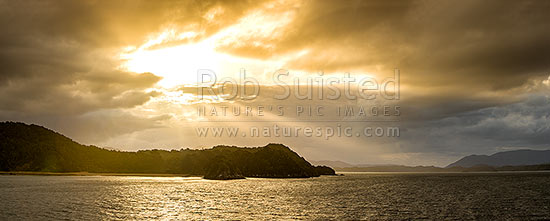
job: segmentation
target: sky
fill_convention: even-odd
[[[0,121],[17,121],[42,125],[65,135],[78,142],[118,150],[204,148],[220,144],[243,146],[258,146],[273,142],[286,144],[308,160],[336,160],[362,164],[447,165],[466,155],[485,154],[517,149],[550,149],[550,1],[435,1],[151,1],[0,1]],[[273,75],[287,71],[286,83],[303,91],[308,88],[308,82],[333,78],[375,79],[380,84],[386,79],[399,79],[389,86],[399,91],[399,97],[369,99],[341,97],[337,99],[320,99],[318,94],[311,99],[301,99],[293,95],[285,99],[274,99],[275,95],[282,93],[282,87],[274,85]],[[246,132],[252,127],[272,127],[276,125],[283,127],[301,127],[325,128],[350,127],[361,132],[366,127],[380,128],[399,127],[399,137],[306,137],[249,137],[198,137],[197,128],[234,127]],[[241,72],[258,82],[259,95],[253,99],[229,99],[230,90],[251,92],[254,86],[228,87],[213,84],[219,98],[199,96],[198,70],[210,70],[219,79],[239,79]],[[392,112],[391,116],[344,117],[335,115],[335,111],[346,106],[367,108],[388,106],[393,110],[399,106],[399,114]],[[252,108],[255,116],[212,116],[210,107]],[[325,116],[296,115],[298,106],[315,108],[322,105]],[[280,106],[286,111],[281,117],[273,110]],[[257,113],[258,105],[267,109],[263,117]],[[204,106],[209,114],[201,116],[196,112]],[[310,84],[314,91],[318,91],[320,84]]]

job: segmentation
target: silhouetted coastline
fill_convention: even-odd
[[[130,152],[110,150],[93,146],[82,145],[60,134],[46,128],[36,125],[28,125],[23,123],[3,122],[0,126],[0,171],[13,171],[71,173],[79,172],[100,173],[153,174],[183,174],[191,176],[203,176],[207,179],[227,180],[247,177],[270,178],[299,178],[316,177],[322,175],[335,175],[334,170],[324,166],[313,166],[302,157],[283,144],[269,144],[265,146],[252,148],[246,148],[231,146],[216,146],[210,149],[196,150],[191,149],[171,150],[142,150],[135,152]]]

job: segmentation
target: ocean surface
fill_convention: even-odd
[[[210,220],[225,219],[332,219],[343,220],[372,219],[486,219],[501,220],[550,219],[550,173],[526,173],[490,173],[412,174],[378,173],[358,174],[348,173],[344,176],[327,176],[305,179],[252,179],[225,181],[214,181],[197,178],[161,177],[90,176],[0,176],[0,220],[59,219],[206,219]]]

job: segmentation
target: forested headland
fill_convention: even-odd
[[[285,145],[279,144],[270,144],[261,147],[247,148],[221,145],[208,149],[198,150],[190,149],[170,150],[172,151],[153,149],[134,152],[111,150],[98,147],[80,144],[56,132],[41,126],[14,122],[1,122],[0,127],[0,171],[26,171],[59,172],[121,173],[174,174],[184,174],[196,176],[203,176],[209,179],[230,179],[246,177],[285,178],[297,178],[314,177],[322,175],[334,175],[334,170],[325,166],[314,166]]]

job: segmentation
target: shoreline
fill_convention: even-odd
[[[216,179],[207,179],[200,175],[184,174],[157,173],[101,173],[79,172],[53,172],[31,171],[0,171],[0,176],[122,176],[145,177],[195,177],[204,179],[209,180],[218,180]],[[244,177],[244,179],[303,179],[312,178],[314,177]],[[342,176],[340,175],[319,175],[322,176]],[[228,180],[233,180],[232,178]]]
[[[513,171],[440,171],[442,172],[436,171],[336,171],[337,173],[346,174],[496,174],[501,173],[499,174],[510,173],[550,173],[550,170],[535,170],[515,171],[511,170]]]
[[[11,175],[15,176],[22,175],[47,176],[128,176],[149,177],[203,177],[201,176],[186,174],[154,173],[101,173],[79,172],[52,172],[30,171],[0,171],[0,176],[7,176]]]
[[[0,171],[0,176],[122,176],[145,177],[197,177],[202,178],[202,176],[187,174],[154,173],[101,173],[79,172],[52,172],[30,171]],[[356,174],[425,174],[494,174],[517,173],[550,173],[550,170],[536,170],[532,171],[475,171],[463,172],[459,171],[437,172],[429,172],[395,171],[387,172],[389,171],[378,172],[368,171],[336,171],[339,175],[321,175],[324,176],[342,176]],[[247,178],[260,178],[258,177],[244,177]],[[277,179],[282,179],[280,178],[274,178]]]

